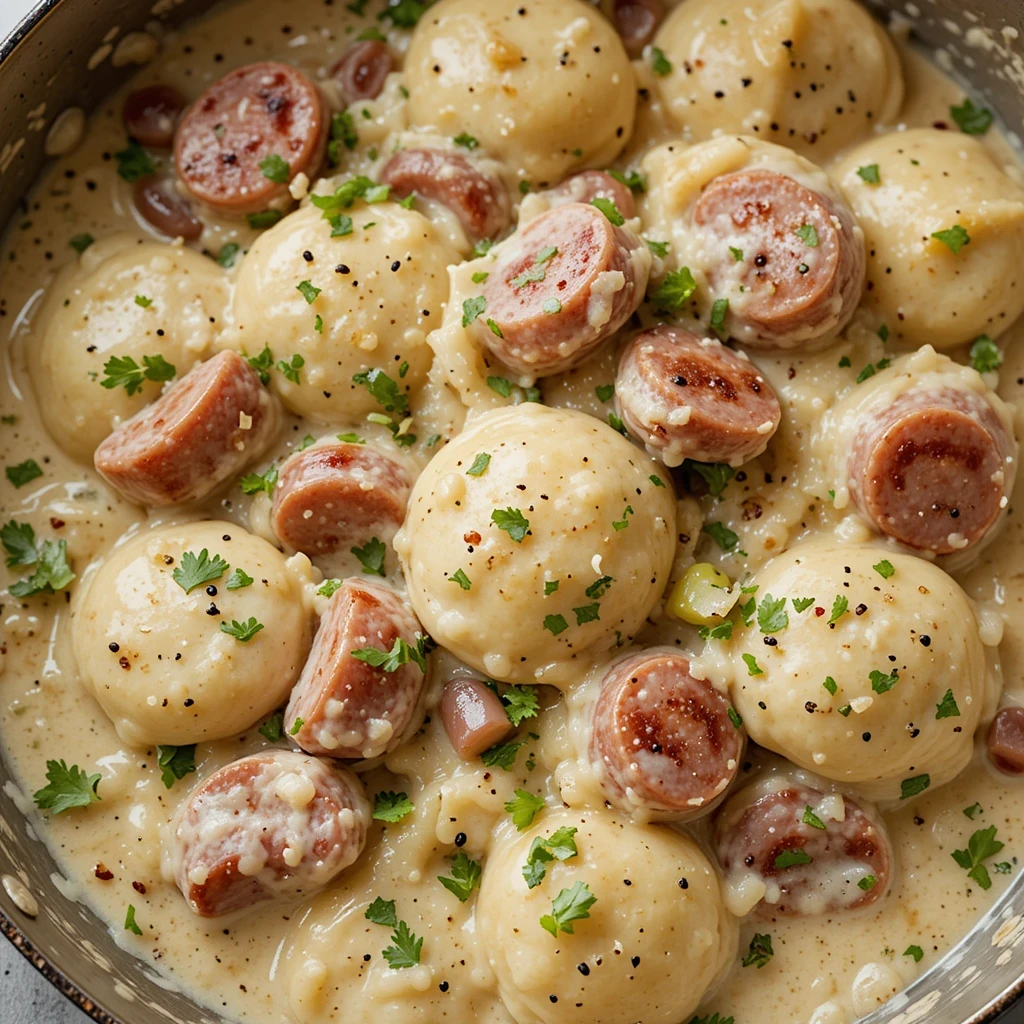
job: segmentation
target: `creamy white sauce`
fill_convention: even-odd
[[[77,679],[64,593],[4,602],[0,719],[5,750],[26,793],[44,786],[46,760],[57,757],[102,775],[99,803],[44,820],[22,803],[61,864],[60,889],[96,908],[121,943],[159,971],[161,981],[236,1019],[261,1022],[509,1021],[471,902],[460,904],[436,883],[462,832],[469,855],[485,861],[507,849],[504,805],[517,785],[595,807],[593,780],[569,756],[573,692],[559,705],[551,689],[529,745],[536,769],[490,770],[456,759],[435,715],[427,728],[366,774],[367,790],[405,790],[417,811],[398,826],[376,823],[361,859],[312,900],[256,906],[232,921],[197,919],[160,871],[160,831],[193,783],[244,754],[269,746],[253,726],[239,737],[198,745],[196,774],[164,788],[153,747],[126,743]],[[758,930],[772,933],[775,956],[763,971],[732,964],[701,1010],[753,1024],[790,1020],[842,1024],[871,1010],[936,962],[1002,894],[1023,853],[1024,785],[991,770],[980,748],[959,778],[905,806],[883,812],[899,866],[890,894],[864,911],[807,918],[749,918],[740,925],[740,952]],[[8,334],[0,407],[15,422],[0,426],[6,465],[36,459],[45,475],[16,491],[5,483],[4,515],[33,525],[38,536],[66,539],[79,587],[116,544],[156,523],[187,523],[198,514],[161,510],[149,517],[111,492],[88,466],[63,455],[42,426],[40,409],[52,396],[34,392],[26,367],[46,328],[39,315],[41,296],[68,287],[63,267],[77,261],[68,239],[87,232],[100,241],[82,257],[83,267],[97,262],[106,239],[121,232],[130,247],[143,232],[111,155],[125,145],[119,114],[124,92],[105,103],[83,128],[77,108],[61,113],[50,130],[46,151],[56,158],[7,234],[0,308]],[[849,543],[868,538],[863,523],[848,515],[841,487],[833,504],[822,500],[829,486],[809,441],[822,412],[851,380],[836,371],[837,353],[849,354],[854,372],[886,351],[874,332],[854,330],[818,355],[750,355],[779,392],[784,422],[766,454],[748,465],[718,503],[705,498],[703,511],[741,532],[745,558],[701,546],[700,555],[738,580],[801,537],[835,532]],[[159,53],[133,83],[168,82],[192,98],[227,69],[259,59],[280,59],[321,78],[369,20],[311,0],[282,5],[243,0],[161,40]],[[984,641],[1010,700],[1023,701],[1024,633],[1018,629],[1024,602],[1024,533],[1012,503],[1008,521],[975,567],[955,576],[978,606]],[[454,435],[466,413],[441,383],[456,385],[470,408],[498,405],[451,320],[428,340],[453,373],[449,381],[435,368],[408,431]],[[908,127],[944,121],[961,92],[918,55],[902,49],[908,89],[898,119]],[[373,150],[407,127],[401,75],[393,75],[381,98],[360,105],[360,148],[347,158],[346,173],[363,173],[376,164]],[[425,941],[421,965],[392,972],[379,956],[387,935],[362,917],[368,894],[397,899],[401,915]],[[543,383],[545,403],[607,416],[593,388],[614,378],[614,342],[577,369]],[[996,825],[1012,874],[993,873],[990,891],[974,886],[951,857],[976,828]],[[272,540],[266,498],[249,499],[233,487],[198,511],[199,518],[224,518]],[[618,163],[633,168],[653,145],[678,137],[654,99],[641,103],[632,141]],[[1005,334],[999,393],[1010,402],[1024,400],[1024,346],[1017,326]],[[148,61],[159,41],[148,33],[116,39],[116,29],[94,55],[91,65]],[[215,255],[226,242],[248,248],[256,236],[241,222],[210,217],[199,248]],[[682,500],[676,575],[692,561],[700,521],[693,499]],[[702,652],[695,631],[664,618],[639,638]],[[292,417],[260,469],[324,430]],[[357,416],[331,424],[392,446],[388,431]],[[23,913],[36,914],[36,899],[15,876],[3,876],[2,885]],[[742,914],[765,893],[757,882],[726,893],[728,908]],[[1020,920],[1010,917],[991,940],[1008,955],[1024,938]],[[436,229],[450,252],[468,253],[459,228],[442,212]],[[317,562],[326,577],[357,573],[359,566],[347,555]],[[1014,154],[993,129],[984,141],[1018,174]],[[586,21],[569,25],[558,47],[585,46]],[[985,48],[1012,44],[971,28],[967,45]],[[695,664],[721,677],[720,655],[710,647]],[[430,699],[454,664],[438,653]],[[830,795],[817,811],[841,822],[842,799]],[[130,902],[143,935],[137,938],[121,927]],[[487,664],[496,675],[510,671],[508,656],[495,652]],[[906,1009],[905,1022],[925,1019],[932,1003]],[[643,1019],[644,992],[629,993],[634,1015]],[[388,576],[400,586],[397,558],[388,550]],[[637,62],[639,82],[651,86],[649,64]],[[404,52],[408,34],[390,31],[392,45]],[[750,775],[775,760],[753,755]],[[902,952],[912,945],[924,950],[920,964]],[[431,453],[419,448],[409,459],[422,466]],[[707,823],[688,829],[706,844]],[[983,808],[973,820],[962,813],[977,802]],[[301,199],[309,183],[299,181],[291,195]],[[600,575],[602,554],[594,552],[592,570]],[[0,167],[16,155],[17,146],[0,156]],[[608,300],[622,282],[607,281]],[[455,291],[468,284],[455,270]],[[301,861],[300,844],[286,856]],[[867,697],[853,711],[867,713]]]

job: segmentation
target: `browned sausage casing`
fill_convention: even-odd
[[[125,498],[143,506],[158,507],[199,500],[211,493],[264,451],[276,430],[279,419],[275,400],[262,386],[258,375],[239,354],[226,350],[195,367],[162,396],[121,425],[98,446],[94,454],[95,469]]]
[[[375,99],[383,89],[387,75],[393,70],[394,62],[388,44],[382,40],[362,40],[354,43],[331,69],[331,75],[339,85],[344,101],[347,105],[357,101]]]
[[[403,522],[410,489],[409,475],[401,465],[372,446],[355,443],[340,443],[313,447],[290,456],[281,467],[273,499],[272,520],[275,533],[284,544],[312,556],[348,549],[374,536],[388,542]]]
[[[392,194],[399,199],[414,194],[435,201],[449,208],[455,215],[470,238],[476,240],[496,237],[508,227],[511,219],[511,211],[506,191],[502,183],[484,172],[462,154],[438,148],[422,147],[398,150],[387,162],[380,172],[380,182],[390,185]]]
[[[1007,459],[1014,451],[1014,442],[988,402],[974,391],[951,387],[921,388],[903,393],[885,409],[863,418],[851,442],[848,462],[850,494],[862,513],[880,532],[914,548],[945,555],[977,545],[999,519],[1007,494]]]
[[[779,425],[782,410],[770,383],[750,361],[714,339],[701,338],[678,326],[662,325],[636,335],[622,353],[615,382],[616,406],[625,426],[668,466],[678,466],[685,460],[738,465],[761,453]]]
[[[265,62],[239,67],[210,86],[187,110],[176,132],[174,154],[177,174],[193,196],[224,213],[240,215],[265,209],[271,201],[287,194],[288,181],[278,182],[267,176],[259,164],[273,155],[287,162],[289,179],[302,172],[313,178],[323,161],[330,124],[318,89],[301,71],[281,63]]]
[[[612,666],[602,681],[600,695],[594,708],[590,756],[598,768],[605,794],[612,803],[628,811],[644,807],[678,820],[705,813],[721,799],[738,772],[745,741],[744,731],[731,720],[729,703],[709,682],[693,678],[687,658],[677,652],[653,650],[628,657]]]
[[[453,747],[460,756],[466,759],[477,757],[484,751],[498,743],[508,734],[512,727],[500,698],[482,681],[465,678],[456,678],[447,683],[442,691],[440,710],[443,725]]]
[[[181,237],[189,241],[199,239],[204,227],[194,214],[189,203],[174,190],[173,183],[152,178],[142,178],[136,182],[133,194],[134,204],[139,214],[156,229],[171,238]]]
[[[414,730],[423,711],[420,699],[426,674],[412,659],[389,672],[354,657],[354,652],[370,648],[390,653],[399,637],[415,650],[420,627],[411,610],[395,592],[381,583],[349,577],[329,601],[302,673],[294,688],[285,715],[286,732],[307,752],[343,759],[375,758],[397,747]]]
[[[893,852],[881,819],[848,796],[834,796],[823,805],[826,793],[790,779],[771,776],[765,783],[749,786],[729,799],[716,820],[715,846],[726,880],[736,885],[752,875],[767,887],[760,908],[763,914],[808,915],[852,909],[872,904],[886,893],[892,876]],[[828,813],[829,805],[842,811],[834,817]]]
[[[502,244],[482,288],[487,310],[474,321],[477,336],[506,366],[523,375],[546,376],[570,369],[625,323],[642,300],[647,280],[647,257],[636,258],[644,245],[629,227],[613,225],[597,207],[571,202],[551,209],[527,223]]]
[[[1001,709],[994,718],[989,728],[986,740],[987,749],[990,757],[997,768],[1005,774],[1014,775],[1024,774],[1024,707],[1016,706],[1008,706]]]
[[[715,178],[704,190],[694,209],[694,223],[721,237],[715,261],[707,270],[710,289],[715,298],[730,285],[742,284],[742,302],[732,302],[726,326],[744,327],[743,342],[756,347],[789,348],[837,333],[850,319],[859,301],[865,270],[864,246],[849,207],[774,171],[759,168],[738,171]],[[739,262],[730,247],[742,252]]]
[[[160,84],[154,84],[134,91],[126,97],[122,110],[122,116],[127,135],[145,147],[168,148],[172,147],[177,121],[187,105],[187,101],[178,90],[171,86]]]
[[[613,20],[629,56],[634,58],[640,56],[644,48],[652,39],[664,15],[663,0],[614,0]]]
[[[193,912],[204,917],[218,917],[270,899],[311,895],[357,859],[364,847],[370,811],[362,783],[346,769],[328,767],[324,762],[300,753],[280,750],[245,757],[218,770],[190,793],[174,814],[168,833],[164,859]]]

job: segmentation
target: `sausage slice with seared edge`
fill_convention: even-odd
[[[859,302],[865,267],[864,247],[848,207],[776,171],[758,168],[722,175],[706,186],[694,208],[693,222],[715,240],[715,257],[706,274],[714,298],[728,292],[730,303],[726,326],[745,329],[741,337],[748,346],[789,349],[836,333],[848,322]]]
[[[945,555],[977,544],[995,524],[1008,498],[1008,459],[1014,454],[1015,444],[985,398],[974,391],[946,386],[937,388],[915,388],[901,395],[880,412],[864,417],[851,441],[847,463],[851,496],[864,516],[882,533],[910,547]]]
[[[400,464],[370,445],[347,442],[313,447],[289,456],[281,468],[273,499],[272,522],[275,533],[283,543],[310,556],[345,550],[374,536],[387,543],[403,522],[410,489],[409,473]]]
[[[404,198],[413,194],[435,201],[449,208],[472,239],[494,238],[507,228],[511,219],[511,212],[505,188],[500,181],[486,174],[462,154],[438,148],[422,147],[398,150],[387,162],[380,172],[380,182],[390,185],[393,197]]]
[[[473,322],[478,337],[506,366],[523,375],[546,376],[570,369],[625,323],[643,299],[651,262],[646,247],[629,227],[613,224],[599,208],[577,202],[554,207],[527,223],[500,246],[482,289],[487,308]]]
[[[239,67],[214,83],[187,110],[176,132],[174,154],[177,174],[192,196],[224,213],[240,215],[263,210],[272,201],[287,194],[288,182],[301,171],[313,179],[322,162],[329,132],[329,118],[317,86],[298,69],[276,62],[264,62]],[[288,165],[267,165],[263,162],[275,156]]]
[[[780,423],[780,404],[769,382],[749,360],[713,339],[702,338],[678,326],[662,325],[636,334],[622,353],[615,382],[616,405],[625,426],[668,466],[679,466],[685,459],[739,465],[762,452]]]
[[[746,891],[756,897],[764,886],[759,906],[763,914],[810,915],[855,909],[874,903],[887,892],[892,874],[893,853],[885,828],[877,815],[848,796],[823,792],[783,776],[773,775],[738,792],[728,800],[715,822],[715,847],[726,881],[739,892],[752,883],[758,888]]]
[[[218,770],[190,793],[177,809],[166,832],[163,858],[165,875],[173,877],[194,913],[204,917],[218,917],[270,899],[312,895],[358,858],[365,844],[371,810],[362,784],[350,771],[297,752],[279,750],[245,757]]]
[[[225,350],[190,371],[157,400],[120,425],[97,448],[93,456],[96,469],[122,496],[140,505],[158,507],[199,500],[215,490],[263,452],[272,439],[279,420],[277,402],[262,385],[259,376],[239,354]]]
[[[379,756],[397,747],[418,726],[425,671],[418,662],[417,641],[422,634],[415,616],[398,594],[381,583],[349,577],[331,598],[321,621],[309,656],[285,712],[285,732],[307,752],[343,759],[365,759]],[[379,660],[371,651],[392,655],[391,662],[375,666],[364,658]]]
[[[608,800],[628,812],[643,807],[660,813],[662,817],[680,820],[705,813],[717,803],[736,776],[744,749],[745,735],[727,700],[709,682],[692,677],[688,659],[675,651],[654,649],[630,656],[612,665],[602,681],[600,694],[594,708],[590,753]]]

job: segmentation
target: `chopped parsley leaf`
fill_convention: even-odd
[[[961,714],[951,687],[946,692],[942,699],[936,706],[936,720],[959,717]]]
[[[46,777],[49,784],[32,795],[38,808],[48,810],[55,815],[73,808],[86,806],[101,799],[97,791],[102,775],[98,773],[89,775],[76,765],[69,767],[63,759],[46,761]]]
[[[869,164],[857,168],[856,172],[859,177],[865,182],[872,185],[876,185],[880,184],[880,176],[878,164]]]
[[[550,614],[544,617],[543,625],[546,630],[556,636],[563,632],[568,628],[568,624],[565,618],[560,614]]]
[[[403,637],[397,637],[390,651],[386,651],[373,647],[360,648],[351,652],[352,657],[381,670],[386,673],[394,672],[411,661],[415,662],[425,674],[426,668],[425,657],[421,651],[407,643]]]
[[[754,966],[759,969],[767,965],[774,953],[770,934],[756,933],[750,941],[748,954],[740,961],[743,967]]]
[[[818,830],[826,830],[826,825],[808,804],[805,808],[802,818],[802,822]]]
[[[1002,353],[996,344],[986,335],[980,335],[972,344],[969,353],[972,367],[980,373],[993,372],[1001,366],[1003,359]]]
[[[438,876],[438,881],[461,902],[466,902],[474,888],[478,886],[483,872],[479,863],[470,859],[463,850],[458,850],[453,857],[450,876]]]
[[[462,568],[460,568],[449,576],[449,582],[456,582],[463,591],[468,591],[472,588],[472,583]]]
[[[895,569],[891,562],[886,559],[882,559],[871,567],[885,579],[890,579],[895,572]]]
[[[231,636],[241,643],[247,643],[253,639],[258,632],[264,629],[264,625],[254,617],[250,617],[244,623],[234,619],[229,623],[221,622],[220,627],[221,631]]]
[[[154,356],[142,356],[143,368],[130,356],[112,356],[104,365],[105,377],[98,382],[108,390],[123,386],[130,397],[140,390],[146,380],[157,382],[164,382],[173,378],[176,373],[175,367],[158,354]]]
[[[385,576],[385,567],[386,545],[374,536],[362,548],[353,546],[350,551],[358,559],[362,566],[363,574]]]
[[[559,929],[569,934],[574,934],[573,922],[588,918],[590,909],[597,899],[591,892],[587,883],[578,880],[571,889],[562,889],[552,902],[552,914],[541,916],[540,925],[553,936],[557,937]]]
[[[795,849],[793,850],[784,850],[775,857],[774,862],[775,868],[782,869],[794,866],[804,865],[812,863],[812,858],[802,849]]]
[[[749,676],[754,676],[763,674],[763,671],[758,664],[755,657],[748,653],[743,653],[742,658],[747,667]]]
[[[655,303],[671,312],[678,312],[692,295],[696,288],[696,282],[687,266],[667,273],[661,284],[652,296]]]
[[[157,745],[157,759],[163,783],[167,789],[171,789],[176,781],[191,773],[196,772],[195,755],[196,744],[179,746],[167,745]]]
[[[605,197],[598,196],[591,200],[590,204],[600,210],[614,226],[620,226],[625,223],[625,219],[614,201]]]
[[[517,831],[524,831],[532,822],[538,812],[544,808],[545,804],[544,798],[533,794],[523,789],[518,788],[514,789],[514,798],[506,802],[504,806],[506,811],[512,815],[512,819]]]
[[[931,233],[931,237],[947,246],[954,255],[959,254],[962,248],[970,243],[971,239],[967,231],[961,225],[957,224],[950,228]]]
[[[652,47],[651,52],[652,72],[659,77],[664,77],[668,75],[672,72],[672,64],[666,57],[663,51],[657,47]]]
[[[217,555],[210,557],[207,549],[203,548],[197,557],[192,551],[184,551],[181,556],[181,564],[172,571],[172,578],[187,594],[197,588],[220,578],[229,568],[228,563]]]
[[[372,819],[391,823],[398,823],[414,811],[414,805],[405,792],[382,791],[375,794],[372,815]]]
[[[737,548],[739,541],[738,535],[733,531],[720,522],[711,522],[703,524],[701,532],[708,534],[724,553],[730,553]]]
[[[776,633],[788,627],[789,623],[789,617],[785,609],[786,597],[774,598],[770,593],[766,593],[757,607],[757,620],[760,631],[764,634],[768,635]]]
[[[15,488],[19,488],[43,475],[43,471],[34,459],[28,459],[19,464],[5,467],[5,474],[7,478]]]
[[[985,135],[990,128],[994,117],[992,111],[984,107],[975,107],[970,97],[965,97],[962,105],[958,107],[954,105],[950,105],[950,115],[963,133],[971,135]]]
[[[871,686],[873,691],[878,694],[882,694],[887,692],[893,688],[899,680],[898,670],[894,669],[890,675],[877,670],[872,670],[869,675]]]
[[[508,533],[511,539],[517,543],[521,543],[529,529],[530,523],[519,509],[511,507],[504,509],[496,509],[492,511],[491,520],[498,528]]]
[[[987,869],[983,861],[999,853],[1005,844],[995,838],[997,827],[993,825],[988,828],[976,831],[969,837],[967,850],[953,850],[951,855],[958,865],[968,870],[968,877],[974,880],[982,889],[987,890],[991,887],[991,880]]]
[[[926,773],[915,777],[905,779],[901,781],[901,795],[900,799],[904,800],[920,794],[930,787],[930,775]]]
[[[259,162],[258,166],[264,177],[277,184],[287,184],[290,177],[290,163],[278,154],[272,153]]]

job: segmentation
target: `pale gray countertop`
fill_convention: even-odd
[[[0,937],[0,1005],[3,1009],[0,1015],[4,1024],[85,1024],[90,1019],[70,1003],[38,973],[8,942]],[[35,0],[0,0],[0,39],[4,38],[31,7]],[[1005,1024],[1024,1024],[1024,1007],[1005,1017]]]

